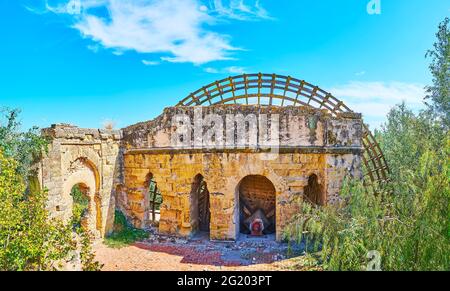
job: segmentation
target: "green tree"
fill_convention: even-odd
[[[418,160],[416,170],[405,170],[401,177],[391,182],[391,191],[374,195],[369,194],[359,181],[347,181],[341,193],[345,203],[318,208],[312,207],[308,204],[302,205],[302,212],[295,217],[285,234],[289,239],[304,240],[317,256],[323,267],[328,270],[364,270],[368,263],[366,256],[371,251],[378,251],[381,256],[381,270],[450,270],[450,219],[449,207],[450,203],[449,162],[441,159],[431,151],[426,151]]]
[[[21,175],[18,173],[19,169],[19,165],[14,159],[6,157],[0,149],[0,261],[0,269],[5,270],[51,270],[57,268],[59,263],[69,260],[69,253],[75,249],[75,245],[72,239],[72,235],[71,228],[57,220],[51,219],[45,209],[45,205],[47,197],[44,192],[39,192],[28,195],[25,194],[25,184]]]
[[[17,120],[21,110],[4,108],[0,110],[0,148],[2,149],[5,156],[12,158],[18,162],[18,171],[24,178],[27,183],[29,176],[35,175],[32,172],[34,163],[41,157],[42,153],[46,151],[48,143],[46,139],[42,137],[37,127],[34,127],[25,132],[20,131],[21,123]]]
[[[433,84],[427,87],[427,93],[426,100],[432,114],[436,117],[441,119],[443,127],[448,131],[450,128],[450,28],[449,26],[450,20],[447,16],[444,21],[440,23],[438,31],[436,35],[437,39],[433,49],[427,52],[426,56],[432,59],[429,67],[433,77]]]
[[[302,205],[303,211],[296,217],[286,232],[287,238],[305,241],[312,246],[318,261],[327,270],[360,270],[366,268],[368,251],[376,250],[381,254],[381,269],[386,270],[450,270],[450,135],[448,125],[449,103],[449,49],[448,18],[439,26],[438,41],[435,45],[435,50],[427,53],[434,58],[430,68],[434,77],[432,86],[428,87],[427,109],[415,115],[404,103],[394,107],[388,114],[386,123],[374,134],[381,146],[391,170],[391,178],[388,187],[376,195],[372,195],[365,189],[360,181],[346,181],[341,193],[343,203],[318,209],[307,205]]]
[[[82,226],[82,221],[83,219],[86,215],[89,209],[89,199],[85,194],[81,188],[80,185],[75,185],[72,189],[71,191],[71,195],[73,200],[72,213],[72,224],[74,229],[83,227]]]
[[[98,270],[101,266],[95,261],[91,249],[89,233],[84,230],[77,230],[79,240],[74,236],[73,225],[51,218],[46,208],[47,196],[46,191],[42,191],[28,179],[35,175],[33,165],[47,149],[47,141],[41,137],[37,128],[24,133],[20,131],[20,124],[17,120],[18,116],[18,110],[4,110],[0,121],[0,270],[52,270],[59,269],[62,264],[71,260],[71,255],[76,249],[80,249],[81,259],[83,270]],[[30,191],[33,187],[36,191]]]

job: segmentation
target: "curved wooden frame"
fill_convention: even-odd
[[[334,116],[340,113],[349,112],[353,112],[343,102],[327,92],[318,87],[304,81],[287,76],[259,73],[257,74],[247,74],[230,77],[212,83],[197,90],[179,102],[176,106],[205,106],[223,104],[251,104],[271,106],[306,106],[318,109],[326,109]],[[389,173],[389,168],[379,145],[370,131],[367,125],[364,125],[363,140],[364,153],[362,158],[365,168],[364,179],[366,186],[382,185],[388,181]]]

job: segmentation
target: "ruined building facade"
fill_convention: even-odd
[[[203,106],[185,106],[167,107],[158,118],[117,130],[84,129],[65,124],[54,125],[42,131],[51,141],[49,151],[40,163],[39,180],[42,187],[48,189],[49,198],[48,207],[54,217],[69,219],[72,213],[73,200],[70,193],[73,186],[80,185],[89,199],[89,207],[85,225],[99,238],[113,231],[114,210],[120,210],[134,227],[145,228],[158,220],[159,232],[187,237],[201,231],[208,232],[211,240],[233,240],[252,232],[252,223],[259,220],[264,227],[263,233],[282,239],[283,230],[302,203],[311,203],[319,205],[332,204],[339,200],[339,191],[347,174],[362,179],[362,163],[364,126],[360,114],[349,112],[331,114],[329,110],[304,106],[263,104],[252,105],[232,103]],[[156,219],[154,197],[156,191],[162,195],[162,201]]]

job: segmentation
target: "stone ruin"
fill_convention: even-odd
[[[319,205],[332,204],[339,200],[339,192],[346,174],[362,179],[363,123],[360,114],[348,112],[331,115],[328,110],[297,106],[223,104],[207,106],[180,106],[167,108],[157,118],[118,130],[84,129],[66,124],[57,124],[43,130],[43,134],[51,140],[48,154],[40,161],[38,178],[42,188],[48,189],[49,198],[48,208],[53,216],[68,220],[72,213],[73,200],[70,193],[73,186],[80,185],[89,200],[87,227],[98,237],[106,236],[113,230],[114,212],[119,209],[133,227],[145,229],[159,220],[159,233],[188,237],[199,231],[208,232],[211,240],[237,240],[240,234],[249,235],[272,234],[281,241],[283,230],[303,202]],[[200,130],[203,134],[215,126],[215,134],[209,135],[210,143],[196,140],[195,129]],[[158,192],[162,197],[162,204],[156,210],[154,197]],[[203,127],[197,128],[196,120],[200,117],[203,121]],[[180,136],[180,128],[186,126],[190,129]],[[246,138],[238,139],[238,131]],[[245,125],[239,128],[238,119]],[[261,137],[269,137],[267,144]],[[185,116],[181,121],[177,116]]]

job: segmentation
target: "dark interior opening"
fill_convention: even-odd
[[[319,183],[318,176],[315,174],[313,174],[309,176],[308,181],[308,185],[305,187],[304,192],[306,197],[309,202],[315,205],[323,206],[325,203],[323,195],[322,187]]]
[[[239,185],[239,204],[240,226],[240,232],[244,234],[260,235],[263,234],[272,234],[276,232],[276,193],[275,188],[271,181],[264,176],[256,175],[251,175],[244,178]],[[259,231],[261,227],[263,231]]]
[[[194,180],[192,187],[191,198],[192,216],[192,220],[194,224],[194,230],[196,227],[199,231],[208,232],[210,231],[210,216],[211,218],[210,209],[210,194],[207,187],[207,184],[202,175],[197,175]]]

